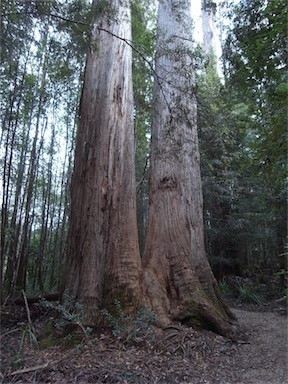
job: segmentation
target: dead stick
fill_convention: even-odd
[[[33,324],[31,320],[30,312],[28,304],[26,295],[23,289],[22,292],[25,304],[27,315],[29,326],[31,330],[34,334],[36,334]]]
[[[69,357],[71,355],[76,352],[73,349],[65,355],[63,356],[59,359],[54,361],[46,362],[45,364],[27,368],[21,369],[13,372],[7,375],[8,376],[12,376],[25,373],[32,372],[38,370],[48,368],[46,367],[51,366],[57,364],[58,364]]]
[[[30,372],[46,368],[47,368],[49,364],[48,362],[46,363],[45,364],[32,367],[21,369],[13,372],[8,375],[8,376],[12,376],[16,375]]]

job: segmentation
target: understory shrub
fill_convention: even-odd
[[[250,282],[238,281],[236,287],[238,300],[244,303],[261,305],[262,301],[260,298],[260,294],[258,293],[258,289],[251,283]]]
[[[47,309],[51,309],[57,312],[57,316],[53,320],[53,328],[59,330],[67,345],[73,345],[73,337],[72,333],[75,332],[76,328],[81,331],[82,337],[87,338],[92,332],[92,328],[83,326],[83,321],[84,315],[83,306],[77,302],[67,294],[63,293],[62,303],[54,304],[44,299],[41,300],[41,305]],[[80,339],[78,334],[75,340],[78,348],[80,346],[79,341]],[[68,342],[71,341],[71,343]]]
[[[153,338],[154,334],[153,327],[156,323],[156,316],[154,312],[149,310],[145,308],[140,308],[133,314],[129,314],[124,312],[121,305],[120,301],[116,299],[114,302],[114,306],[113,311],[109,312],[109,311],[105,309],[101,310],[101,314],[108,323],[109,328],[111,329],[112,335],[116,337],[120,340],[125,343],[135,341],[143,340],[149,338]]]

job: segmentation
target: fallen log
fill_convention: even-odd
[[[56,293],[44,294],[45,295],[36,296],[26,297],[28,304],[32,304],[40,302],[43,298],[44,299],[47,301],[56,301],[60,300],[61,294],[58,292],[54,292]],[[5,302],[5,305],[14,305],[12,304],[19,305],[26,305],[25,302],[24,298],[23,296],[20,296],[16,297],[12,297],[8,298]]]

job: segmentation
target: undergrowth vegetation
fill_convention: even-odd
[[[41,300],[41,306],[48,310],[52,310],[53,314],[45,328],[41,334],[40,347],[45,348],[56,344],[60,344],[67,347],[75,346],[79,349],[82,348],[83,341],[87,340],[93,332],[92,327],[87,327],[84,323],[84,315],[83,306],[77,302],[67,294],[65,292],[61,303],[54,304],[44,299]],[[157,321],[155,313],[143,307],[139,307],[135,312],[131,313],[124,310],[119,300],[115,299],[113,305],[110,310],[104,309],[100,311],[99,323],[103,331],[108,330],[117,340],[126,345],[145,340],[152,340],[154,337],[154,331],[153,326],[155,326]]]
[[[106,309],[101,310],[101,314],[106,321],[112,333],[112,335],[116,337],[125,344],[130,343],[136,341],[141,341],[145,339],[153,339],[154,335],[153,327],[157,321],[155,313],[143,307],[139,308],[134,314],[125,313],[119,300],[115,299],[114,306],[110,312]]]
[[[88,338],[92,333],[92,328],[83,325],[83,319],[84,315],[83,306],[76,301],[70,296],[68,294],[64,293],[61,303],[55,304],[43,299],[41,300],[41,304],[44,308],[52,310],[55,314],[52,318],[52,322],[50,321],[42,332],[41,342],[40,344],[42,348],[48,347],[52,345],[61,344],[67,347],[75,346],[79,349],[81,349],[84,340]]]
[[[275,303],[275,307],[281,311],[286,307],[287,301],[287,288],[283,290],[277,290],[278,275],[268,277],[259,274],[259,276],[246,277],[227,275],[228,276],[223,276],[219,282],[219,287],[223,295],[232,302],[243,304],[254,304],[259,306]]]

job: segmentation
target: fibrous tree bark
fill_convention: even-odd
[[[88,54],[80,110],[80,117],[76,143],[74,173],[72,179],[71,209],[70,228],[68,238],[66,273],[66,287],[69,293],[81,303],[85,310],[85,321],[93,323],[99,314],[99,308],[110,306],[108,301],[116,298],[127,305],[131,301],[135,305],[141,296],[140,280],[141,266],[137,235],[134,160],[133,102],[132,91],[132,57],[131,46],[126,42],[131,40],[131,29],[130,10],[128,2],[119,0],[100,1],[94,0],[95,19],[90,50]]]
[[[235,319],[222,300],[217,283],[211,271],[204,249],[202,198],[196,115],[196,103],[194,91],[192,24],[190,13],[190,0],[160,0],[158,12],[158,33],[156,49],[155,85],[154,92],[151,153],[149,218],[144,263],[144,285],[148,296],[160,322],[166,324],[174,319],[189,324],[195,323],[212,329],[223,334],[228,334]]]

